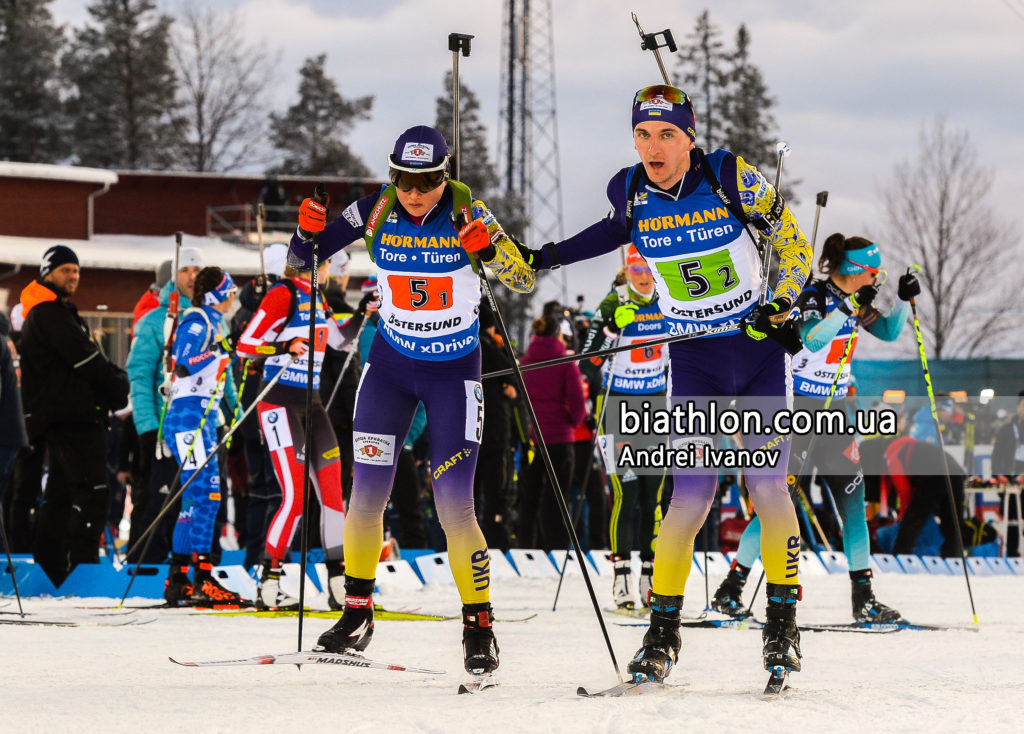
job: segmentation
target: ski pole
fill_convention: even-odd
[[[249,374],[249,368],[253,360],[247,359],[243,362],[242,371],[242,379],[239,386],[238,392],[238,396],[232,416],[232,426],[236,423],[242,410],[242,399]],[[230,438],[225,446],[229,451],[232,446],[232,441]]]
[[[309,341],[307,352],[307,388],[305,408],[305,445],[306,469],[303,482],[303,514],[300,550],[298,629],[297,651],[302,651],[302,634],[303,630],[306,565],[308,551],[309,515],[311,476],[315,463],[312,458],[313,400],[316,354],[316,315],[320,297],[318,290],[319,246],[319,233],[312,233],[312,255],[310,281],[310,308]],[[329,201],[324,183],[318,183],[314,192],[314,200],[326,207]]]
[[[761,272],[762,280],[759,301],[759,305],[764,305],[767,299],[768,281],[770,270],[773,247],[767,235],[760,235],[760,245],[762,257]],[[774,182],[775,194],[776,198],[781,197],[780,188],[784,159],[790,155],[791,149],[785,141],[777,141],[776,146],[776,151],[778,158]]]
[[[607,356],[618,353],[635,349],[634,345],[623,345],[581,354],[574,354],[534,363],[527,365],[521,365],[517,363],[516,367],[496,370],[482,374],[482,379],[515,374],[517,371],[526,372],[566,363]],[[686,333],[661,337],[643,342],[644,347],[653,347],[707,336],[739,333],[740,329],[733,321],[717,326]]]
[[[265,217],[265,208],[262,201],[257,204],[256,218],[260,265],[260,274],[265,280],[266,276],[266,272],[264,256],[264,232],[263,232]]]
[[[4,545],[8,566],[10,570],[20,616],[24,618],[25,614],[23,610],[21,598],[16,576],[16,570],[13,564],[8,537],[6,531],[3,517],[4,513],[4,508],[0,504],[0,537]]]
[[[573,526],[578,525],[581,518],[587,484],[593,463],[593,454],[599,440],[611,387],[613,380],[614,367],[618,354],[613,356],[609,367],[608,376],[608,382],[600,399],[600,404],[596,424],[595,434],[587,453],[588,462],[584,472],[581,484],[581,497],[573,518]],[[557,604],[571,550],[567,547],[561,569],[552,608],[553,613],[557,608]]]
[[[942,454],[948,497],[951,513],[958,526],[952,530],[962,565],[973,618],[973,624],[979,624],[968,574],[966,554],[963,544],[959,526],[962,515],[962,509],[957,507],[944,444],[931,378],[927,362],[926,352],[918,316],[915,299],[911,297],[910,302],[912,312],[914,328],[925,382],[929,398],[931,412],[936,428],[939,448]],[[914,268],[920,271],[920,266],[915,265],[908,269],[908,273]]]
[[[368,319],[364,313],[364,317],[352,339],[350,348],[325,407],[325,411],[329,411],[334,401],[337,394],[343,378],[355,355],[359,348],[359,340]]]
[[[622,681],[622,677],[586,564],[579,546],[579,542],[546,445],[540,432],[540,425],[526,386],[517,356],[512,348],[505,322],[489,283],[483,263],[478,261],[477,273],[483,291],[494,313],[496,323],[506,349],[509,351],[513,366],[512,372],[516,375],[518,388],[522,393],[532,422],[538,433],[538,449],[546,470],[561,518],[573,547],[591,599],[617,678]],[[457,57],[460,49],[465,56],[469,56],[471,36],[453,33],[449,35],[449,47],[455,59],[453,73],[453,88],[458,89],[459,85]],[[454,107],[455,122],[459,121],[457,103]],[[455,154],[457,167],[460,152],[456,147]]]
[[[225,446],[231,435],[241,426],[244,421],[257,407],[259,402],[265,397],[291,364],[297,359],[298,355],[293,355],[290,361],[266,384],[264,388],[245,411],[237,422],[208,454],[207,458],[195,471],[188,481],[171,496],[165,502],[158,515],[138,540],[136,545],[152,534],[162,518],[189,486],[199,477],[202,470],[214,459],[221,448]],[[138,570],[142,564],[143,553],[132,571],[129,582],[119,605],[123,605],[124,600],[127,596]],[[148,549],[148,544],[144,549]]]
[[[178,230],[175,234],[175,246],[174,269],[171,275],[171,288],[168,299],[168,310],[165,316],[164,325],[164,346],[162,356],[164,367],[164,381],[160,389],[169,388],[170,377],[173,367],[173,343],[178,323],[180,295],[177,282],[180,258],[180,251],[183,239],[183,232]],[[158,444],[163,438],[163,426],[169,401],[165,399],[162,407],[157,438]]]
[[[230,363],[218,378],[214,391],[205,409],[184,457],[174,477],[168,486],[169,490],[177,484],[185,467],[192,455],[196,442],[201,436],[202,430],[214,404],[219,402],[224,381],[230,367]],[[132,551],[137,550],[139,545],[151,529],[152,523],[145,533],[137,539],[135,545],[125,550],[124,559],[128,558]],[[143,547],[141,558],[145,557],[151,542],[147,542]],[[158,438],[158,446],[161,439]],[[168,404],[172,401],[168,400]]]
[[[816,239],[820,214],[822,208],[826,207],[829,192],[826,190],[817,193],[816,198],[816,210],[812,233],[811,243],[812,255]]]

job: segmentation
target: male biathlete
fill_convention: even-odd
[[[467,186],[448,178],[449,151],[444,137],[431,127],[417,125],[400,135],[389,158],[391,185],[353,203],[326,227],[326,207],[308,198],[300,207],[299,228],[291,241],[290,259],[308,263],[312,257],[311,233],[319,232],[319,255],[325,258],[357,240],[364,241],[377,268],[380,293],[379,324],[358,388],[353,426],[355,466],[344,544],[346,562],[345,609],[340,621],[319,637],[318,647],[335,653],[362,651],[369,644],[373,630],[372,596],[382,540],[382,517],[395,475],[396,462],[419,401],[426,407],[437,514],[446,533],[450,564],[463,605],[463,645],[466,670],[475,673],[490,673],[498,667],[498,647],[493,635],[488,548],[474,513],[473,482],[483,418],[478,318],[481,293],[476,258],[484,260],[505,285],[518,292],[531,292],[535,275],[480,201],[474,202]]]
[[[691,397],[704,406],[712,396],[739,396],[739,408],[756,406],[763,414],[786,408],[790,394],[789,361],[781,326],[809,273],[810,248],[775,187],[756,169],[725,149],[706,155],[696,147],[693,107],[683,90],[659,84],[636,92],[632,108],[633,138],[641,163],[617,172],[606,189],[614,211],[609,216],[563,242],[523,251],[535,269],[551,268],[604,254],[631,240],[652,268],[660,307],[671,335],[733,325],[746,332],[683,340],[669,345],[673,396]],[[717,477],[712,469],[677,470],[673,497],[660,530],[650,601],[650,627],[628,668],[636,680],[663,681],[678,657],[681,603],[692,560],[694,539],[714,499]],[[787,440],[758,434],[744,437],[747,448],[772,447],[779,451],[777,469],[750,473],[747,485],[760,510],[764,529],[761,549],[767,576],[768,608],[763,632],[765,669],[800,670],[799,634],[794,617],[800,594],[798,579],[799,531],[795,511],[786,489]],[[755,245],[744,230],[746,220],[760,229],[781,258],[774,299],[759,308],[758,301],[763,277]],[[671,441],[674,446],[711,445],[714,437],[693,435]]]
[[[612,346],[637,345],[637,349],[609,357],[597,357],[580,362],[582,371],[589,376],[596,371],[603,370],[609,406],[594,405],[596,414],[605,416],[600,430],[606,441],[609,431],[604,427],[616,424],[619,400],[628,400],[632,409],[639,409],[643,400],[652,401],[659,407],[664,407],[667,387],[668,350],[664,345],[644,348],[641,343],[665,335],[665,318],[658,304],[654,279],[650,268],[634,246],[629,245],[626,266],[626,282],[615,287],[602,301],[596,310],[583,347],[583,353],[601,350]],[[646,607],[652,584],[656,522],[660,520],[660,500],[665,472],[637,473],[631,467],[617,472],[605,448],[602,452],[612,489],[612,508],[609,533],[614,570],[612,593],[618,612],[629,613],[635,610],[630,556],[634,545],[634,522],[639,511],[638,536],[641,567],[638,589],[641,609]],[[591,384],[599,384],[600,380],[591,379]]]
[[[883,341],[894,341],[899,337],[910,313],[909,300],[920,293],[920,283],[911,272],[898,279],[898,303],[885,315],[872,305],[880,287],[881,257],[878,245],[862,237],[846,237],[836,232],[825,240],[817,268],[827,277],[813,280],[803,289],[793,309],[803,348],[793,357],[795,408],[807,411],[821,410],[835,383],[834,406],[846,396],[850,381],[850,365],[857,341],[854,331],[858,324]],[[825,480],[839,513],[843,530],[843,547],[850,569],[853,617],[858,623],[889,623],[901,619],[900,612],[877,601],[872,590],[869,535],[865,511],[865,483],[856,440],[847,434],[820,434],[814,439],[813,456],[806,458],[812,435],[795,436],[789,462],[790,474],[809,473],[814,466]],[[711,607],[733,617],[747,614],[741,596],[752,565],[758,556],[761,524],[756,515],[743,533],[729,573],[716,592]]]

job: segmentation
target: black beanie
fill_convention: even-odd
[[[63,245],[54,245],[45,252],[40,265],[40,277],[44,278],[55,269],[66,264],[73,264],[78,265],[79,261],[75,252],[68,247]]]

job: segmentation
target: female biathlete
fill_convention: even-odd
[[[719,404],[737,396],[739,409],[754,408],[767,415],[787,406],[789,391],[789,357],[784,346],[781,325],[808,275],[811,252],[805,238],[775,187],[756,169],[725,149],[706,155],[696,147],[693,108],[683,90],[661,84],[637,91],[632,106],[633,141],[642,163],[617,172],[606,189],[613,208],[611,215],[561,243],[522,252],[536,268],[547,268],[599,256],[632,241],[651,267],[669,334],[690,334],[716,327],[746,331],[672,342],[669,349],[673,398],[691,398],[703,409],[717,396]],[[714,499],[717,475],[713,468],[676,469],[673,498],[660,529],[650,598],[651,626],[628,668],[637,680],[663,680],[677,659],[682,598],[693,557],[693,541]],[[768,583],[767,621],[763,631],[765,669],[800,669],[799,634],[795,621],[798,586],[799,527],[786,487],[787,442],[784,437],[748,436],[744,446],[778,451],[776,469],[751,473],[747,484],[760,509],[765,527],[762,548]],[[748,222],[759,229],[781,258],[774,301],[758,306],[763,278],[757,250],[744,229]],[[717,444],[715,437],[699,434],[670,438],[670,448],[697,451]]]
[[[862,237],[845,237],[837,232],[825,240],[818,266],[826,278],[812,280],[801,293],[794,308],[803,348],[793,359],[795,408],[807,411],[821,410],[835,382],[834,406],[847,394],[850,378],[850,364],[858,337],[852,336],[858,324],[880,339],[892,342],[899,337],[910,311],[908,301],[920,293],[920,283],[911,272],[898,279],[898,304],[886,315],[871,305],[881,284],[876,284],[882,263],[878,245]],[[872,590],[869,537],[865,511],[865,483],[856,441],[847,434],[819,434],[814,440],[813,457],[805,459],[812,436],[794,436],[788,471],[794,475],[803,469],[806,476],[815,466],[830,490],[842,522],[844,551],[849,563],[854,620],[861,623],[887,623],[901,619],[900,612],[877,601]],[[747,614],[740,598],[751,567],[759,553],[761,523],[756,515],[744,532],[728,575],[717,590],[711,607],[733,617]],[[848,354],[839,374],[844,352]]]
[[[439,518],[446,534],[450,564],[463,604],[465,666],[468,671],[491,672],[498,666],[498,649],[491,626],[489,556],[474,513],[473,482],[483,414],[477,315],[481,295],[476,262],[466,251],[477,252],[508,287],[521,292],[532,291],[535,276],[481,202],[473,202],[467,186],[448,178],[448,146],[442,135],[431,127],[417,126],[400,135],[389,158],[391,185],[355,202],[325,228],[326,207],[308,198],[300,206],[299,229],[292,238],[290,258],[309,263],[311,256],[310,234],[320,230],[319,249],[324,258],[357,240],[363,240],[378,269],[380,294],[379,323],[357,393],[354,420],[354,476],[345,537],[346,583],[345,611],[340,621],[319,638],[318,647],[333,652],[365,650],[373,631],[372,591],[381,547],[383,512],[392,486],[397,458],[419,401],[423,402],[427,415],[434,489]],[[453,222],[468,222],[460,231]]]
[[[612,489],[612,509],[609,534],[614,570],[612,593],[617,609],[625,613],[635,611],[631,566],[631,553],[634,543],[634,522],[639,508],[639,543],[641,566],[638,589],[641,608],[646,608],[652,583],[656,528],[661,516],[659,504],[665,475],[664,470],[638,472],[631,468],[616,471],[606,446],[602,452]],[[626,266],[626,282],[612,290],[597,308],[584,344],[583,353],[638,343],[666,335],[664,315],[659,307],[652,271],[635,246],[629,245]],[[606,438],[610,432],[606,426],[617,425],[619,400],[627,400],[631,408],[639,410],[644,399],[659,408],[666,408],[668,348],[661,346],[639,348],[607,358],[599,357],[581,361],[581,369],[588,375],[602,369],[610,405],[595,404],[595,414],[605,416],[601,432]],[[635,449],[650,442],[639,436],[623,437],[616,435],[616,440],[630,441]]]
[[[164,437],[182,469],[180,481],[184,486],[218,443],[219,402],[226,382],[232,378],[226,371],[231,349],[225,338],[228,330],[222,316],[231,308],[237,290],[230,276],[218,267],[205,267],[195,277],[191,307],[182,316],[175,334],[173,352],[174,363],[170,402],[164,421]],[[221,499],[219,464],[214,460],[204,466],[199,477],[185,490],[172,538],[172,561],[164,592],[165,601],[171,606],[249,606],[250,602],[222,586],[212,573],[211,553],[215,522]],[[194,567],[194,580],[189,577],[190,565]]]
[[[322,293],[317,294],[315,310],[311,306],[311,269],[298,270],[289,265],[285,268],[284,278],[268,290],[237,346],[238,353],[251,359],[264,358],[263,383],[270,382],[280,371],[284,373],[259,404],[258,413],[276,476],[282,490],[282,502],[268,529],[256,603],[260,609],[295,609],[299,600],[281,591],[282,562],[288,551],[304,505],[302,492],[307,464],[312,460],[311,482],[321,502],[320,528],[328,577],[328,602],[332,609],[342,609],[344,572],[343,539],[345,516],[342,496],[340,452],[334,432],[319,397],[319,380],[326,348],[342,349],[358,329],[362,316],[349,319],[343,332],[328,310]],[[312,412],[312,458],[304,457],[310,316],[311,311],[315,311],[314,378]],[[318,270],[318,280],[324,283],[330,262],[325,259]]]

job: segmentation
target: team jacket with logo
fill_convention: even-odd
[[[265,344],[284,344],[295,338],[308,338],[310,322],[310,282],[294,277],[291,281],[298,301],[293,305],[291,288],[280,282],[270,288],[238,342],[237,348],[238,354],[251,358],[266,357]],[[317,300],[315,328],[314,369],[314,390],[319,389],[320,373],[326,346],[340,350],[346,340],[334,319],[325,316],[325,305],[321,295]],[[289,353],[276,354],[266,358],[262,380],[269,381],[284,368],[285,372],[278,384],[304,389],[308,384],[308,352],[292,361]]]
[[[583,353],[605,349],[615,345],[615,330],[614,312],[624,302],[638,304],[634,320],[618,332],[618,346],[638,344],[665,335],[665,319],[655,297],[644,304],[630,287],[624,300],[616,289],[610,292],[597,309],[583,348]],[[664,344],[651,347],[641,347],[607,357],[599,357],[581,362],[581,368],[587,371],[600,367],[606,371],[605,379],[611,379],[611,392],[618,394],[653,394],[665,392],[667,383],[668,350]]]
[[[480,285],[469,258],[460,243],[457,230],[451,220],[452,196],[449,186],[436,206],[417,223],[396,203],[386,221],[379,225],[373,253],[381,295],[379,330],[383,338],[399,352],[413,358],[431,361],[453,360],[474,351],[478,345]],[[362,241],[367,222],[379,198],[379,193],[352,202],[319,236],[320,256],[324,258],[355,241]],[[502,262],[493,271],[511,289],[527,292],[533,288],[532,274],[525,283],[522,270],[528,269],[515,248],[498,248],[496,256]],[[291,240],[291,255],[307,261],[310,245],[296,233]]]
[[[188,308],[179,323],[174,342],[174,374],[171,390],[171,400],[186,397],[210,398],[214,396],[220,376],[229,361],[229,355],[217,344],[223,336],[223,319],[219,312],[208,306]]]
[[[848,296],[830,280],[814,279],[804,289],[794,304],[804,348],[792,358],[792,365],[795,394],[827,399],[834,380],[836,384],[834,400],[843,398],[848,390],[852,360],[858,337],[850,338],[857,323],[857,315],[847,315],[837,308]],[[909,305],[901,300],[889,314],[883,314],[873,307],[861,308],[860,324],[873,335],[887,341],[893,341],[898,337],[906,321]],[[836,381],[837,374],[848,342],[850,347],[842,372]]]
[[[757,303],[761,278],[757,250],[740,223],[713,192],[700,166],[698,155],[692,151],[690,167],[675,193],[664,192],[648,182],[642,163],[620,171],[609,181],[608,196],[613,208],[609,216],[556,246],[558,262],[568,264],[606,253],[631,240],[652,267],[661,306],[671,333],[681,333],[713,325],[735,322]],[[762,218],[776,202],[774,186],[756,169],[727,151],[717,150],[706,157],[731,200],[738,201],[751,220]],[[787,207],[768,238],[781,260],[774,295],[795,301],[810,271],[811,249]],[[626,232],[626,195],[633,175],[642,176],[634,199],[632,232]],[[542,253],[541,267],[554,265],[551,251],[546,247]]]

